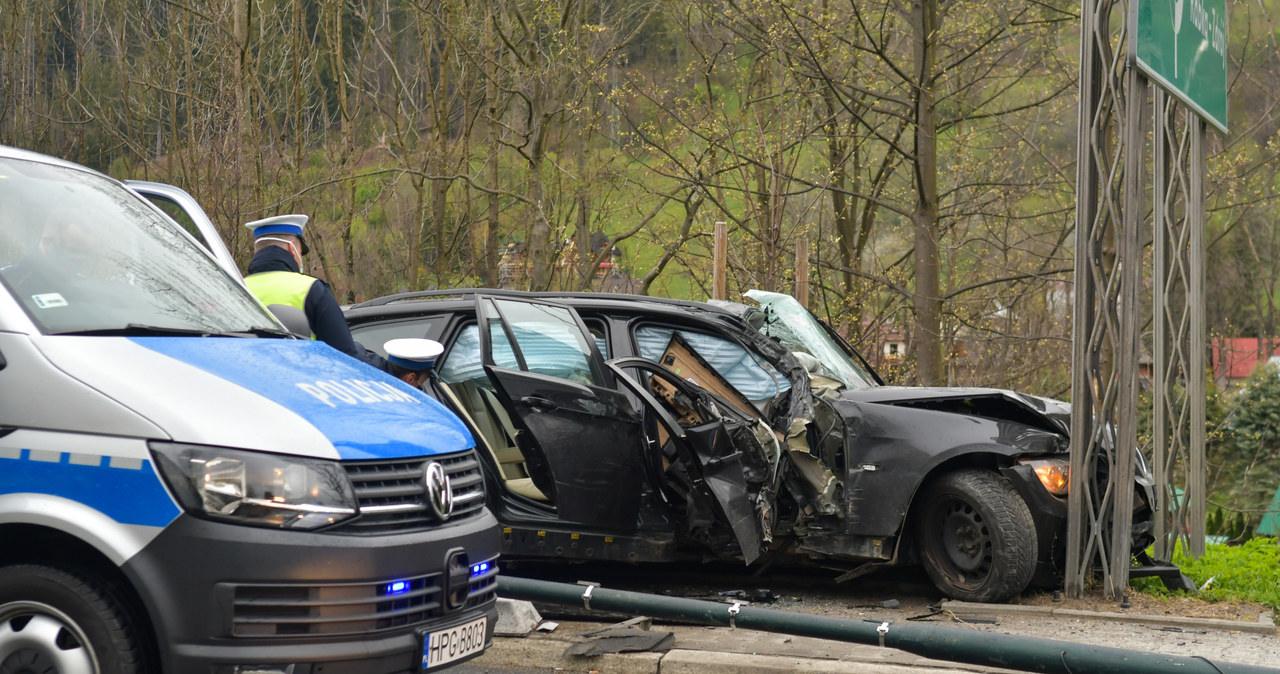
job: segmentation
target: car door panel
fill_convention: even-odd
[[[483,367],[497,394],[519,428],[517,439],[530,462],[530,474],[555,505],[559,519],[565,523],[626,533],[636,529],[645,475],[642,459],[644,444],[643,422],[624,395],[608,386],[613,379],[606,376],[602,357],[574,312],[563,305],[532,301],[477,297]],[[575,336],[570,332],[571,323],[582,331]]]
[[[709,418],[707,405],[695,405],[692,399],[706,392],[657,363],[643,358],[632,357],[610,360],[608,366],[618,372],[617,379],[655,411],[668,436],[676,445],[676,459],[689,479],[691,492],[686,495],[686,524],[695,538],[716,547],[718,525],[726,526],[744,562],[749,564],[759,558],[770,540],[773,516],[772,488],[762,476],[760,468],[746,466],[745,454],[728,426],[742,421],[731,417]],[[684,424],[680,423],[661,401],[635,380],[622,373],[625,368],[642,372],[642,378],[667,396],[667,405],[680,409]],[[698,409],[687,408],[684,404],[672,402],[678,398]],[[753,483],[747,475],[755,475],[759,478]],[[698,532],[699,527],[707,529],[706,536]],[[709,518],[715,522],[703,522]]]
[[[703,479],[714,496],[723,519],[732,531],[745,564],[750,564],[761,555],[764,545],[765,533],[751,494],[744,476],[743,455],[732,444],[721,420],[686,429],[687,436],[700,461],[700,471]]]

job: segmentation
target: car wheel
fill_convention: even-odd
[[[923,489],[915,524],[915,539],[924,568],[936,586],[952,599],[978,602],[1002,602],[1014,597],[1027,587],[1035,569],[1037,554],[1035,527],[1028,507],[1007,479],[989,470],[967,469],[947,474],[930,483]]]
[[[138,674],[142,672],[141,651],[124,607],[108,593],[80,575],[42,565],[17,565],[0,569],[0,674],[15,674],[33,672],[64,674]]]

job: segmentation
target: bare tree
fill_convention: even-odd
[[[1044,119],[1069,113],[1059,102],[1072,86],[1070,71],[1052,55],[1058,28],[1073,19],[1068,10],[1041,3],[994,7],[974,2],[948,3],[945,8],[934,0],[842,3],[821,0],[775,3],[728,0],[715,15],[737,43],[775,61],[780,96],[806,98],[808,106],[794,109],[794,142],[808,154],[821,147],[826,172],[784,170],[790,182],[822,189],[826,199],[835,246],[819,246],[820,264],[840,273],[842,300],[834,303],[838,315],[866,318],[862,311],[882,292],[891,294],[883,308],[895,314],[898,302],[910,300],[912,323],[910,340],[918,383],[945,382],[944,346],[955,342],[957,320],[945,311],[954,288],[988,288],[981,278],[965,279],[981,268],[955,237],[961,230],[1026,216],[1015,205],[1065,192],[1069,154],[1036,153],[1037,161],[990,162],[960,143],[984,143],[994,155],[1001,147],[1025,149],[1048,130]],[[730,144],[716,141],[721,149],[737,159],[768,165],[762,157],[746,157]],[[1070,228],[1069,218],[1057,218],[1058,228]],[[967,154],[973,163],[967,166],[957,159]],[[866,258],[874,250],[879,262]]]
[[[595,288],[600,266],[619,244],[643,291],[700,297],[709,279],[709,232],[715,219],[731,222],[731,287],[789,288],[796,239],[812,240],[813,308],[863,344],[901,328],[915,356],[896,367],[920,383],[963,382],[1062,392],[1073,217],[1070,122],[1074,115],[1075,5],[1064,0],[993,5],[972,0],[701,0],[691,3],[607,0],[518,0],[512,3],[408,0],[324,0],[312,3],[217,0],[202,4],[149,0],[28,0],[0,14],[0,141],[68,157],[123,177],[142,177],[180,184],[198,197],[242,262],[249,254],[245,220],[294,210],[312,215],[313,264],[346,299],[420,287],[499,283],[500,258],[509,241],[526,244],[529,288]],[[1250,263],[1209,268],[1211,323],[1268,341],[1279,324],[1267,263],[1275,254],[1276,189],[1270,181],[1279,132],[1272,0],[1232,5],[1232,135],[1210,140],[1211,256],[1239,255]]]

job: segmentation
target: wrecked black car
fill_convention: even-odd
[[[845,571],[848,579],[883,566],[920,563],[943,594],[960,600],[1005,601],[1030,586],[1058,583],[1065,551],[1069,405],[999,389],[887,387],[852,348],[790,296],[751,290],[744,302],[703,303],[634,296],[473,290],[411,293],[370,300],[346,310],[355,339],[372,348],[396,337],[426,337],[446,345],[428,389],[467,421],[483,454],[491,508],[503,525],[504,557],[657,562],[693,559],[737,560],[749,564],[799,560]],[[1151,540],[1151,478],[1138,452],[1132,549],[1140,552]]]

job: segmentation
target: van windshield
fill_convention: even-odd
[[[43,333],[136,334],[151,331],[159,334],[273,332],[281,329],[260,304],[175,225],[120,185],[99,175],[69,167],[0,156],[0,281]]]

